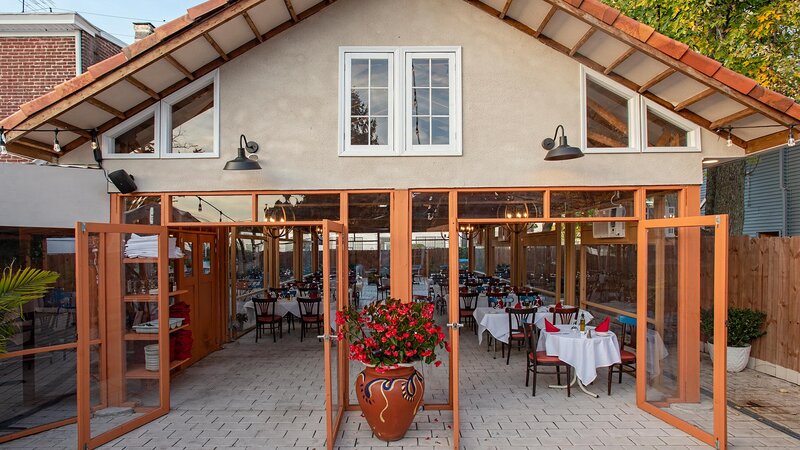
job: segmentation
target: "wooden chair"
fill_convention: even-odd
[[[608,395],[611,395],[612,380],[614,371],[619,373],[619,382],[621,385],[623,372],[630,374],[635,377],[636,369],[636,319],[628,316],[619,316],[618,320],[621,326],[621,333],[619,337],[621,363],[609,366],[608,371]],[[626,347],[635,352],[625,350]]]
[[[499,301],[505,297],[505,293],[498,291],[490,291],[486,293],[488,306],[493,306],[493,305],[498,303]]]
[[[282,329],[283,317],[275,314],[275,310],[277,299],[273,298],[263,299],[265,298],[254,298],[253,303],[255,311],[256,323],[256,342],[257,342],[263,330],[268,326],[273,337],[273,342],[276,342],[277,337],[275,331],[277,329],[282,339]]]
[[[519,308],[509,307],[504,309],[508,315],[509,329],[508,347],[509,346],[506,365],[509,365],[511,351],[515,341],[520,349],[525,341],[524,326],[526,322],[532,322],[533,316],[537,311],[537,308]],[[505,357],[505,343],[502,343],[502,351],[501,355]]]
[[[306,331],[316,325],[318,335],[321,335],[324,322],[324,316],[320,312],[322,300],[318,298],[317,299],[298,297],[298,302],[300,314],[301,332],[301,342],[303,341]]]
[[[474,318],[473,313],[477,307],[478,293],[469,291],[471,292],[461,293],[460,292],[459,297],[460,306],[459,311],[459,322],[463,322],[472,326],[475,334],[477,334],[477,325]]]
[[[557,378],[557,383],[561,385],[561,378],[560,367],[566,367],[567,397],[571,397],[571,367],[555,356],[548,356],[545,351],[536,351],[538,340],[538,335],[536,327],[533,323],[525,323],[523,327],[524,339],[527,345],[526,372],[526,388],[528,385],[531,373],[533,373],[533,379],[532,394],[535,398],[538,374],[553,374],[553,372],[539,372],[540,366],[547,367],[555,367],[555,374]]]
[[[562,308],[550,308],[550,312],[554,313],[552,317],[553,317],[552,322],[554,325],[559,324],[571,324],[577,317],[580,309],[577,307],[564,307]]]
[[[444,315],[447,314],[447,302],[444,297],[443,295],[437,295],[435,298],[435,307],[436,313],[440,315]]]

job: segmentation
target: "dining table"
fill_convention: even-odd
[[[484,332],[488,331],[494,339],[507,344],[510,333],[508,315],[503,308],[498,308],[486,306],[478,306],[473,312],[473,316],[478,326],[478,344],[481,345]],[[544,329],[545,319],[553,320],[553,313],[549,310],[555,306],[552,305],[539,307],[539,309],[531,319],[538,329]],[[576,317],[576,323],[582,313],[587,324],[594,318],[592,314],[582,308]],[[556,314],[556,321],[560,323],[560,317]],[[478,305],[481,303],[479,298]]]

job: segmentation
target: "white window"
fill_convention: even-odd
[[[339,156],[436,156],[461,154],[461,131],[460,48],[425,47],[421,48],[399,47],[375,47],[359,48],[341,47],[340,52],[340,113]]]
[[[219,157],[219,86],[218,71],[214,71],[172,94],[106,132],[102,138],[102,149],[105,159],[178,158]]]
[[[648,152],[700,152],[700,127],[642,96],[642,122],[645,128],[643,135],[643,151]]]
[[[639,109],[639,101],[637,93],[601,75],[582,67],[581,107],[583,150],[588,153],[607,153],[640,152],[639,132],[640,124]]]

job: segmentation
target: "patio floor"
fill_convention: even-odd
[[[322,346],[315,338],[299,343],[298,334],[293,332],[274,344],[269,336],[256,344],[253,332],[191,367],[172,380],[172,410],[169,414],[110,443],[102,448],[127,449],[203,449],[232,447],[250,449],[303,448],[322,449],[325,443]],[[614,384],[612,396],[605,395],[605,374],[601,372],[591,390],[602,395],[597,400],[577,391],[568,399],[564,391],[548,389],[553,377],[541,376],[535,399],[524,385],[524,361],[521,352],[514,351],[509,367],[499,356],[495,360],[477,340],[470,329],[462,332],[461,385],[461,440],[463,448],[609,449],[711,448],[635,407],[633,378],[625,376],[621,385]],[[729,410],[730,443],[732,448],[800,448],[800,442],[734,410]],[[451,412],[421,411],[404,440],[391,443],[392,448],[442,448],[451,446],[452,416]],[[0,445],[0,449],[75,449],[75,429],[73,425]],[[342,425],[339,443],[343,448],[388,448],[389,444],[375,439],[359,413],[348,413]],[[437,374],[428,374],[428,383],[436,385],[442,382]]]

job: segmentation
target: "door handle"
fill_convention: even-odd
[[[446,325],[448,328],[459,329],[465,326],[461,323],[447,323]]]

